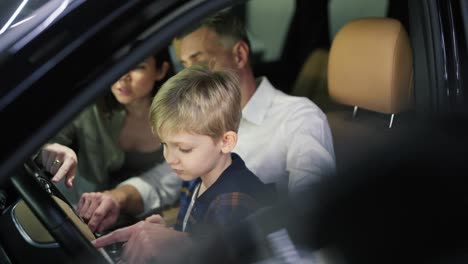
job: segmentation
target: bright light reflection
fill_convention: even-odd
[[[0,34],[3,34],[9,27],[13,22],[24,7],[27,4],[28,0],[23,0],[21,4],[20,5],[7,22],[3,27],[4,28],[0,29]]]
[[[66,9],[70,2],[69,0],[63,0],[58,8],[55,9],[47,18],[47,19],[38,26],[31,32],[23,38],[16,43],[12,48],[12,51],[17,51],[46,28]]]
[[[43,29],[50,25],[66,8],[68,6],[69,2],[68,0],[64,0],[60,6],[46,19],[41,26],[42,28]]]
[[[35,17],[35,15],[34,15],[32,16],[31,16],[16,23],[11,26],[10,28],[13,28],[31,19]]]

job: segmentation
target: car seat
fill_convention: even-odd
[[[297,77],[291,91],[291,95],[306,97],[310,99],[322,109],[326,109],[326,105],[328,102],[327,79],[327,68],[329,51],[323,48],[317,48],[308,56]]]
[[[328,92],[331,100],[342,107],[326,112],[333,135],[338,169],[345,162],[358,155],[357,151],[370,150],[374,145],[383,143],[398,133],[400,129],[405,129],[411,123],[408,119],[412,103],[413,71],[413,55],[408,35],[400,21],[390,18],[361,18],[350,21],[337,33],[330,50],[328,65]]]

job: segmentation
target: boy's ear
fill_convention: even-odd
[[[221,141],[222,146],[221,151],[224,153],[230,153],[234,148],[236,146],[238,137],[236,132],[232,131],[229,131],[223,134]]]

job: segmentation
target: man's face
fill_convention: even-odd
[[[226,69],[236,69],[234,54],[231,48],[224,47],[221,42],[220,38],[215,31],[207,27],[203,27],[176,41],[175,43],[176,53],[177,57],[184,67],[189,67],[194,64],[199,63],[207,63],[216,70]]]

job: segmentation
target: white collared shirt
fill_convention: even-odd
[[[274,88],[266,78],[262,77],[257,80],[260,84],[255,92],[243,109],[243,116],[238,133],[238,143],[233,152],[238,153],[246,163],[247,167],[251,170],[265,183],[276,183],[279,191],[283,193],[287,189],[291,192],[299,191],[308,184],[316,182],[323,176],[335,172],[335,157],[331,132],[326,116],[314,103],[307,98],[288,95]]]

